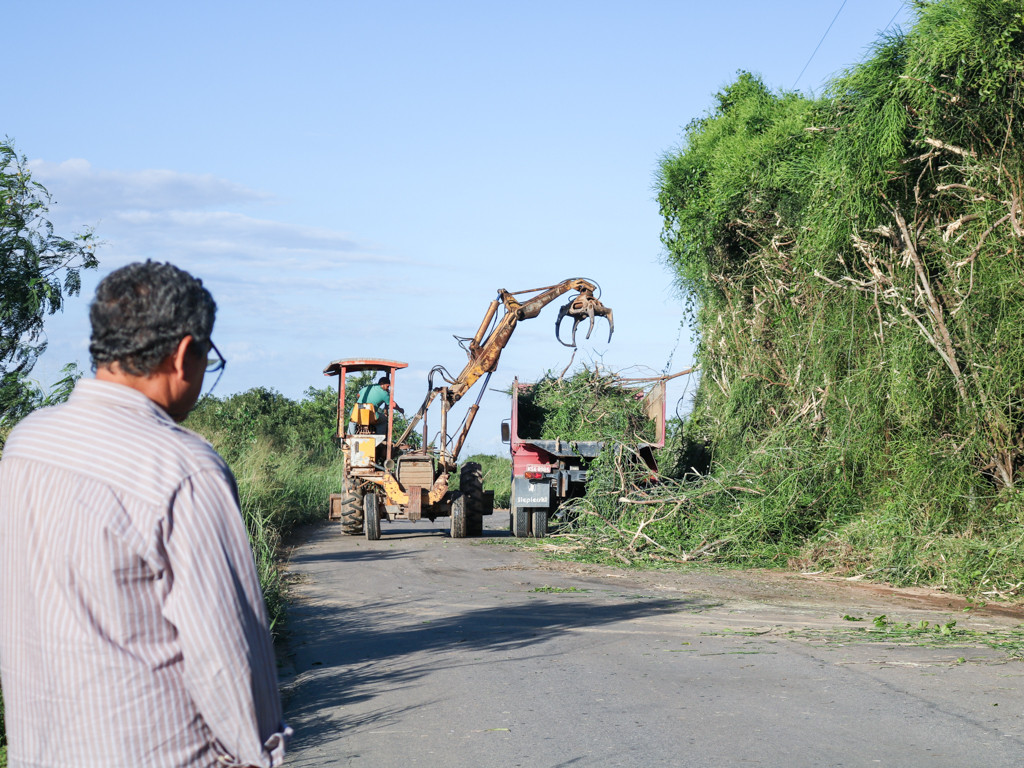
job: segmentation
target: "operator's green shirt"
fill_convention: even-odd
[[[375,408],[376,419],[380,420],[386,418],[387,412],[387,407],[390,400],[389,394],[383,387],[378,384],[369,384],[360,389],[356,399],[357,404],[372,404]]]

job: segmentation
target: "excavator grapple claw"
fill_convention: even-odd
[[[609,342],[614,331],[614,326],[611,309],[605,306],[588,291],[583,291],[560,308],[556,323],[556,339],[562,344],[569,347],[576,347],[576,339],[575,339],[577,328],[584,318],[590,319],[586,338],[589,339],[594,328],[595,322],[595,317],[606,317],[609,321]],[[560,325],[563,319],[568,316],[573,318],[573,324],[570,343],[563,341],[560,336]]]

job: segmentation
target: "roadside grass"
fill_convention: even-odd
[[[959,627],[955,620],[942,623],[922,620],[916,623],[891,621],[883,614],[872,618],[865,626],[852,627],[846,630],[796,630],[790,635],[832,643],[886,643],[927,647],[968,648],[986,647],[1002,652],[1011,660],[1024,660],[1024,624],[1010,629],[976,630]],[[844,616],[846,621],[861,621],[864,619]],[[962,657],[958,661],[962,663],[967,660]]]
[[[273,632],[276,636],[282,630],[286,612],[286,588],[279,565],[281,543],[298,525],[326,518],[329,494],[342,489],[343,469],[340,457],[294,450],[285,452],[278,451],[269,440],[260,437],[238,454],[230,464],[238,484],[239,498]],[[230,437],[215,432],[205,436],[216,446]]]
[[[493,455],[475,454],[462,460],[462,463],[474,462],[480,464],[482,473],[483,485],[484,490],[494,491],[494,509],[504,509],[509,506],[511,491],[511,460],[507,457]],[[459,475],[456,473],[451,476],[450,485],[451,490],[457,490],[459,486]]]
[[[914,486],[920,505],[900,506],[884,498],[862,499],[859,511],[849,514],[850,499],[832,494],[836,487],[820,488],[814,497],[794,473],[782,478],[775,470],[727,487],[714,475],[674,477],[662,475],[656,485],[619,458],[603,455],[594,462],[586,496],[563,504],[560,513],[569,522],[554,526],[543,545],[552,557],[617,566],[651,568],[692,567],[700,562],[726,568],[762,567],[827,573],[835,576],[867,578],[900,586],[927,586],[978,600],[1014,601],[1024,595],[1024,538],[1019,525],[1024,516],[1024,494],[1015,488],[985,496],[963,488],[942,486],[937,470],[922,476]],[[666,452],[672,451],[672,440],[685,440],[684,427],[671,434]],[[943,512],[945,503],[964,502],[958,514]],[[789,514],[794,504],[804,509],[800,516]]]
[[[1001,652],[1011,661],[1024,661],[1024,624],[1006,629],[975,630],[959,627],[957,621],[935,622],[924,620],[916,622],[896,622],[882,614],[869,619],[844,614],[843,620],[851,622],[865,622],[865,624],[844,629],[798,629],[785,632],[786,637],[806,640],[826,645],[878,644],[934,648],[967,649],[989,648]],[[771,633],[771,629],[759,629],[737,630],[729,629],[704,632],[706,636],[762,636]],[[958,664],[968,663],[969,659],[963,655],[954,660]]]
[[[286,614],[286,587],[279,566],[281,544],[297,525],[326,518],[329,494],[342,488],[342,462],[333,440],[337,409],[337,394],[332,388],[308,389],[303,399],[295,401],[267,388],[257,388],[225,398],[207,398],[190,414],[184,425],[205,437],[224,458],[234,473],[238,486],[239,498],[274,636],[282,633]]]

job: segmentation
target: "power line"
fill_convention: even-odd
[[[886,26],[883,30],[883,33],[887,32],[890,28],[898,15],[904,8],[907,2],[903,2],[894,14]]]
[[[844,7],[845,7],[847,0],[843,0],[843,1],[825,32],[822,36],[817,45],[798,76],[791,88],[795,89],[797,84],[800,80],[824,41]]]

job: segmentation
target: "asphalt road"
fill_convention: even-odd
[[[304,530],[289,562],[294,602],[283,679],[287,719],[296,731],[287,766],[442,766],[460,768],[499,766],[752,766],[810,768],[829,766],[1024,766],[1023,664],[976,641],[935,648],[919,638],[900,643],[863,643],[858,638],[878,615],[890,622],[945,624],[987,632],[1018,628],[1024,616],[977,609],[965,612],[952,598],[772,573],[727,571],[645,572],[554,562],[514,544],[498,527],[508,516],[496,512],[483,539],[450,540],[442,524],[384,524],[380,542],[342,536],[337,522]]]

